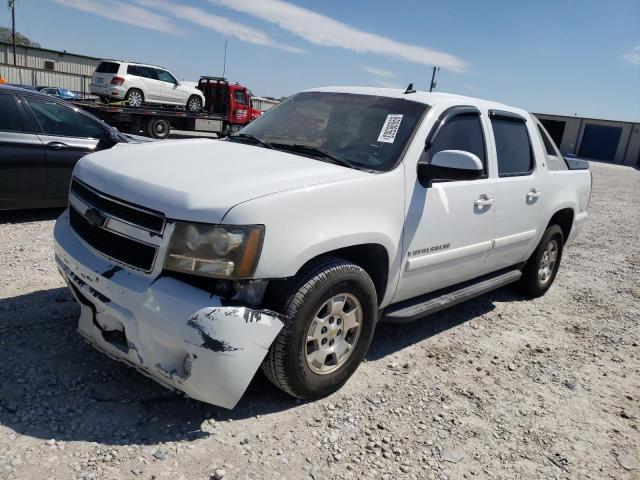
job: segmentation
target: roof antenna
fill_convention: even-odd
[[[410,83],[404,93],[405,94],[417,93],[416,92],[416,90],[414,90],[413,85],[413,83]]]

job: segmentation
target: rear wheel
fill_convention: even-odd
[[[305,399],[321,398],[338,390],[356,370],[366,353],[373,334],[377,312],[377,299],[375,287],[369,275],[361,268],[349,262],[336,258],[324,258],[309,266],[298,278],[284,308],[285,325],[272,345],[262,365],[262,369],[266,375],[277,387],[294,396]]]
[[[167,137],[170,133],[170,124],[167,120],[157,117],[153,117],[148,120],[145,126],[145,130],[148,136],[152,138],[159,139],[163,139]]]
[[[563,249],[564,241],[564,236],[560,227],[556,225],[551,225],[544,233],[538,246],[528,261],[523,270],[523,274],[520,280],[520,286],[523,291],[528,294],[537,297],[544,295],[551,286],[555,278],[559,267]]]
[[[202,106],[202,102],[201,98],[195,95],[194,95],[190,97],[189,98],[187,102],[186,109],[191,112],[197,112],[201,110]]]
[[[130,89],[126,94],[124,99],[126,103],[130,106],[135,107],[141,107],[144,102],[144,95],[142,91],[137,89]]]

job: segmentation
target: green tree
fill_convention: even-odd
[[[16,31],[16,45],[28,46],[33,47],[39,47],[42,46],[38,43],[33,41],[27,37]],[[4,27],[0,27],[0,42],[12,43],[12,34],[11,29]]]

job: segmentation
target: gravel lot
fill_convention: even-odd
[[[79,311],[54,267],[51,235],[57,211],[5,213],[0,218],[0,478],[168,479],[307,478],[445,479],[470,478],[598,478],[640,479],[640,171],[615,165],[593,164],[594,184],[590,221],[578,240],[567,251],[554,287],[542,298],[530,301],[508,287],[410,325],[380,325],[365,363],[341,391],[321,401],[303,404],[285,396],[258,374],[236,410],[229,411],[182,398],[86,346],[74,331]]]

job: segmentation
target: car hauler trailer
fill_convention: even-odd
[[[250,90],[238,83],[232,84],[222,77],[202,76],[198,83],[198,87],[203,93],[206,99],[203,111],[197,112],[189,112],[183,109],[149,106],[134,107],[122,102],[116,104],[92,100],[78,100],[73,103],[97,116],[106,122],[122,131],[134,134],[140,133],[156,139],[167,138],[172,128],[182,130],[216,133],[220,138],[236,132],[259,116],[261,112],[252,107]]]

